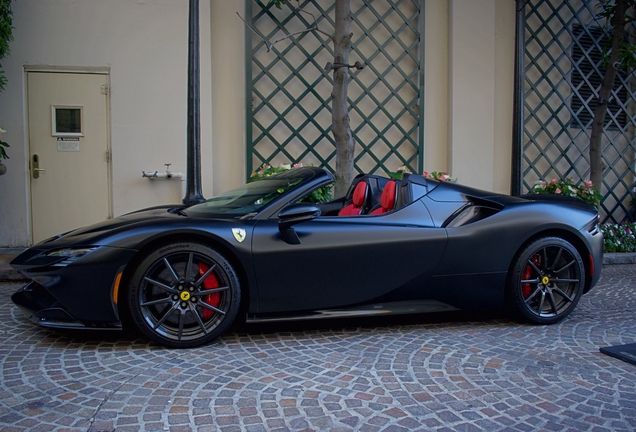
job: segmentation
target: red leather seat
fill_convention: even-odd
[[[382,192],[380,200],[380,206],[369,213],[375,215],[380,214],[384,214],[394,209],[397,199],[397,193],[398,189],[395,181],[389,181],[385,186]]]
[[[358,215],[362,214],[364,205],[366,201],[368,192],[368,185],[365,181],[360,181],[356,186],[353,193],[352,198],[352,203],[344,207],[339,211],[338,216],[351,216]]]

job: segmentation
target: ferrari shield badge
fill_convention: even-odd
[[[245,239],[246,235],[246,233],[244,229],[240,228],[233,228],[232,231],[234,237],[239,243],[243,241]]]

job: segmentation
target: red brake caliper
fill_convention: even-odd
[[[203,282],[204,289],[208,290],[209,289],[218,288],[220,285],[214,273],[209,274]],[[203,297],[202,301],[209,305],[214,307],[218,307],[220,300],[220,293],[216,293],[208,294]],[[207,320],[211,318],[215,312],[211,310],[206,308],[202,308],[203,315],[203,319]],[[209,267],[202,263],[198,263],[200,276],[203,276],[209,268]]]
[[[532,291],[530,283],[522,283],[522,294],[525,299],[530,295]],[[532,270],[533,270],[532,266],[528,264],[525,268],[522,274],[522,280],[529,280],[532,274]],[[535,255],[531,261],[537,266],[539,265],[539,261],[538,256]]]

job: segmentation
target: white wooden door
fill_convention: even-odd
[[[101,221],[110,217],[109,160],[108,145],[108,75],[100,74],[29,72],[27,78],[29,139],[29,149],[32,237],[34,243],[63,232]]]

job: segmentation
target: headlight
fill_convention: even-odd
[[[90,247],[88,248],[67,248],[55,250],[46,253],[46,257],[56,257],[65,258],[64,260],[52,265],[55,266],[59,266],[63,267],[68,265],[96,249],[96,247]]]

